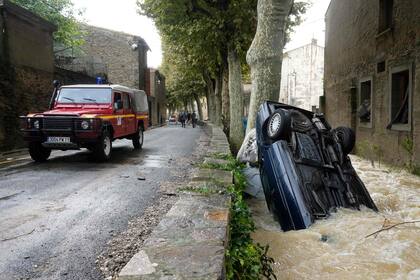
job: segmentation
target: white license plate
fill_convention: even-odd
[[[48,143],[71,143],[70,137],[48,137],[47,142]]]

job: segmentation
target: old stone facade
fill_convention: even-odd
[[[155,69],[148,69],[146,76],[146,92],[148,96],[149,108],[149,119],[150,125],[155,125],[162,124],[166,121],[167,117],[167,104],[166,95],[165,76]]]
[[[85,73],[91,76],[106,76],[107,80],[114,84],[120,84],[125,86],[144,90],[145,86],[147,69],[147,53],[149,48],[146,42],[140,37],[124,33],[88,25],[82,25],[81,27],[84,34],[84,38],[85,42],[72,58],[67,55],[61,55],[57,57],[57,63],[60,67],[77,72]]]
[[[308,110],[315,110],[319,108],[319,97],[323,95],[324,56],[324,48],[318,45],[317,41],[314,38],[311,43],[293,50],[286,52],[283,56],[281,80],[280,97],[279,101],[288,104]]]
[[[0,131],[0,150],[9,149],[21,144],[18,131],[19,125],[18,117],[32,111],[41,111],[47,108],[48,103],[52,90],[52,83],[54,72],[53,38],[52,33],[57,29],[54,25],[38,16],[6,0],[0,0],[0,30],[4,30],[0,34]]]
[[[326,15],[325,81],[325,114],[333,126],[343,125],[352,127],[356,131],[359,147],[366,145],[371,147],[370,152],[376,154],[377,158],[382,157],[386,161],[401,165],[406,164],[412,159],[416,164],[420,164],[420,30],[420,0],[356,0],[350,1],[332,0]],[[359,148],[358,153],[364,152]]]

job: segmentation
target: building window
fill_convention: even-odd
[[[386,62],[384,61],[380,62],[377,64],[377,73],[380,73],[385,72],[386,68]]]
[[[391,28],[392,27],[393,15],[393,0],[379,0],[379,33],[381,33]]]
[[[372,82],[372,78],[361,79],[359,86],[358,111],[359,122],[362,126],[371,127],[372,123],[372,100],[373,102],[372,94],[373,90],[372,89],[373,84]]]
[[[391,121],[387,128],[389,129],[404,130],[410,130],[411,112],[411,101],[412,81],[411,66],[404,67],[398,67],[391,70],[390,77],[390,119]]]

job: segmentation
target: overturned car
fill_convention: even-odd
[[[308,228],[316,219],[327,217],[331,211],[339,207],[359,209],[362,204],[376,211],[378,211],[365,186],[356,173],[348,156],[355,144],[355,134],[350,128],[340,127],[333,130],[322,115],[284,104],[273,102],[265,102],[261,107],[257,116],[256,127],[258,150],[258,158],[262,183],[267,204],[270,210],[280,223],[284,231]]]

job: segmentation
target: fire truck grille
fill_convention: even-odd
[[[43,128],[49,130],[47,129],[58,130],[72,130],[73,128],[73,120],[71,119],[51,118],[45,118],[44,121]]]

